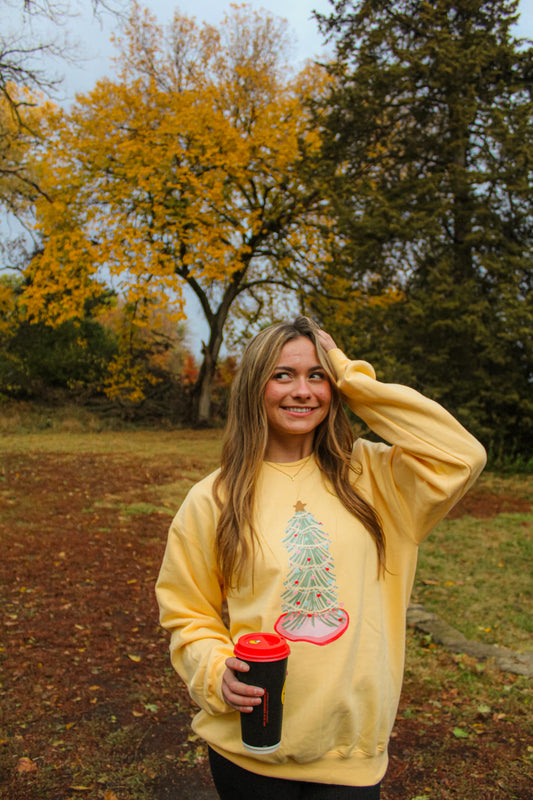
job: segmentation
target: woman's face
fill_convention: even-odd
[[[267,459],[271,460],[287,458],[297,460],[311,453],[315,428],[328,416],[331,400],[331,388],[326,372],[319,362],[314,344],[306,337],[302,336],[287,343],[282,349],[276,366],[265,388],[264,400],[268,426]]]

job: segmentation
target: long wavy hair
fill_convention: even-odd
[[[359,496],[353,487],[353,468],[351,461],[354,436],[337,388],[335,376],[324,349],[317,338],[318,326],[307,317],[299,316],[291,323],[286,322],[274,324],[263,330],[252,339],[245,350],[239,370],[232,386],[221,459],[221,468],[213,487],[214,498],[221,511],[216,531],[216,545],[217,561],[226,590],[238,587],[243,572],[248,566],[257,546],[257,536],[254,526],[255,489],[267,447],[268,428],[264,399],[265,388],[275,369],[282,349],[287,342],[305,336],[314,344],[320,364],[324,368],[331,386],[331,400],[328,416],[315,428],[313,450],[318,466],[341,502],[365,527],[375,542],[378,558],[378,575],[385,571],[385,540],[380,520],[375,510]]]

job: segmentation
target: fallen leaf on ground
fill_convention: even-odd
[[[22,773],[26,773],[33,772],[37,770],[37,765],[30,758],[26,757],[21,757],[18,761],[17,767],[17,771],[22,774]]]
[[[455,727],[453,731],[453,735],[457,738],[461,739],[462,738],[469,738],[469,734],[467,732],[462,729],[458,727]]]

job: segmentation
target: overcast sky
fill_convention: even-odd
[[[72,18],[65,27],[65,33],[79,45],[78,53],[83,56],[83,65],[79,67],[57,65],[57,70],[65,73],[63,89],[65,100],[72,100],[77,92],[88,92],[99,78],[112,73],[111,59],[115,51],[110,42],[110,35],[117,26],[116,20],[109,14],[103,13],[100,22],[93,17],[91,0],[70,0],[70,7],[83,9],[76,18]],[[275,15],[286,19],[294,35],[295,43],[294,61],[296,65],[323,52],[324,43],[311,12],[327,13],[332,9],[328,0],[248,0],[247,6],[259,10],[263,8]],[[171,0],[141,0],[141,6],[149,8],[161,24],[168,23],[177,7],[183,13],[195,17],[199,23],[204,21],[217,25],[230,7],[230,0],[182,0],[178,3]],[[521,17],[518,35],[533,39],[533,0],[520,0]],[[8,1],[13,11],[7,13],[13,28],[20,28],[20,13],[16,10],[22,6],[22,0]],[[127,8],[129,4],[128,0],[110,0],[111,6]]]
[[[90,0],[78,0],[78,8],[86,9],[78,16],[69,21],[67,28],[71,33],[71,40],[79,43],[79,54],[83,56],[83,66],[64,68],[65,78],[63,89],[66,99],[74,99],[75,93],[89,91],[100,77],[112,74],[111,58],[116,51],[110,41],[111,32],[117,28],[117,22],[110,14],[102,13],[99,21],[93,18]],[[295,65],[324,51],[323,40],[318,31],[317,23],[312,17],[312,9],[325,13],[331,9],[328,0],[250,0],[245,4],[256,10],[265,9],[275,15],[286,19],[295,41],[294,59]],[[141,0],[140,5],[147,8],[156,16],[158,23],[165,25],[172,17],[175,9],[179,9],[184,14],[195,17],[198,23],[206,22],[217,25],[230,8],[230,2],[215,0],[183,0],[176,2],[169,0]],[[128,0],[110,0],[114,7],[128,8]]]

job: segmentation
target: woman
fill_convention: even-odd
[[[232,393],[220,469],[193,487],[172,524],[157,587],[162,625],[171,632],[171,661],[200,708],[192,728],[208,742],[212,774],[221,799],[302,798],[376,800],[387,765],[387,745],[397,709],[403,675],[406,611],[415,573],[418,544],[475,482],[485,463],[485,449],[443,408],[408,387],[379,383],[368,363],[348,360],[328,334],[302,316],[292,324],[280,323],[263,330],[247,347]],[[262,690],[238,680],[248,666],[233,656],[234,643],[245,633],[274,630],[290,640],[291,651],[285,694],[283,733],[280,749],[265,755],[251,754],[241,746],[239,712],[248,713],[262,701]],[[388,445],[353,438],[343,401]],[[222,605],[225,599],[230,623],[223,622]]]

